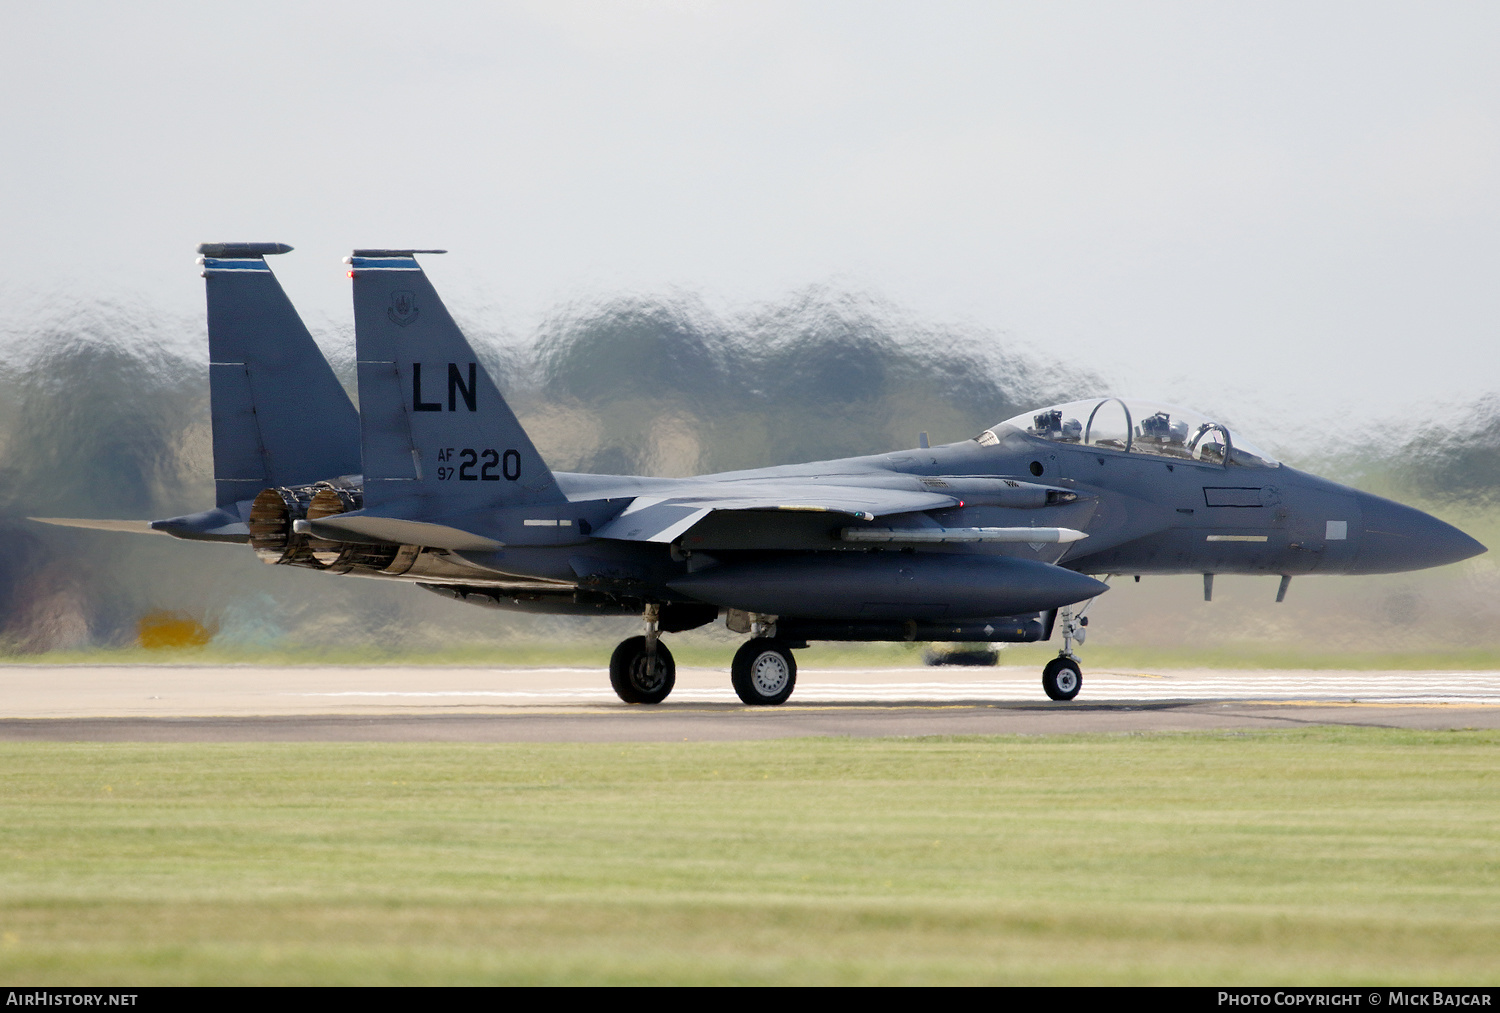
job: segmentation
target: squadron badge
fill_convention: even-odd
[[[391,302],[388,312],[389,319],[396,324],[404,327],[415,321],[419,315],[419,311],[415,304],[413,291],[402,290],[391,293]]]

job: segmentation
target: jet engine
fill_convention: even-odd
[[[316,487],[312,486],[269,488],[262,490],[253,501],[248,522],[251,547],[262,561],[274,565],[301,565],[321,568],[313,558],[306,538],[295,534],[292,529],[293,521],[304,518]]]
[[[300,566],[334,573],[373,572],[395,575],[405,571],[397,567],[404,561],[408,567],[416,555],[415,547],[332,541],[296,532],[295,521],[314,520],[360,509],[363,504],[363,490],[357,486],[325,481],[306,486],[268,488],[259,493],[252,504],[249,521],[250,545],[261,559],[269,564]]]

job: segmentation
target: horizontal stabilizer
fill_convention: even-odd
[[[502,542],[445,525],[395,518],[353,514],[345,514],[317,520],[299,520],[293,523],[295,532],[333,541],[350,541],[372,544],[406,544],[462,551],[491,552],[504,547]]]
[[[221,507],[177,517],[153,521],[149,523],[153,530],[180,538],[190,540],[238,543],[248,543],[250,539],[249,527],[247,522],[248,504],[237,504],[232,507]]]
[[[215,508],[189,515],[159,520],[76,519],[70,518],[29,518],[44,523],[69,527],[117,532],[161,534],[188,540],[240,543],[249,542],[249,528],[238,512],[231,509]]]
[[[28,520],[53,525],[76,528],[117,532],[159,534],[167,534],[167,532],[152,528],[152,521],[144,520],[95,519],[69,518],[52,518],[32,517]]]

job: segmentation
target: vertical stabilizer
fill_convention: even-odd
[[[438,516],[474,510],[560,503],[566,501],[548,468],[417,263],[414,254],[443,251],[357,250],[349,260],[356,328],[366,510],[371,514],[408,517]]]
[[[222,507],[253,499],[263,488],[306,484],[360,472],[359,415],[263,257],[290,251],[289,245],[266,243],[218,243],[199,246],[207,297],[214,460],[217,505]]]

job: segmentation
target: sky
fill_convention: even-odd
[[[273,266],[308,319],[349,319],[342,259],[353,247],[441,247],[451,252],[425,261],[450,308],[523,340],[562,305],[618,295],[686,293],[714,307],[746,307],[816,285],[874,295],[916,316],[1095,370],[1123,394],[1186,403],[1241,418],[1268,447],[1339,424],[1426,421],[1500,388],[1500,8],[1493,3],[887,3],[377,3],[4,4],[0,13],[7,54],[0,64],[0,297],[18,311],[84,297],[143,299],[173,314],[203,313],[194,249],[202,240],[277,240],[297,247]]]

